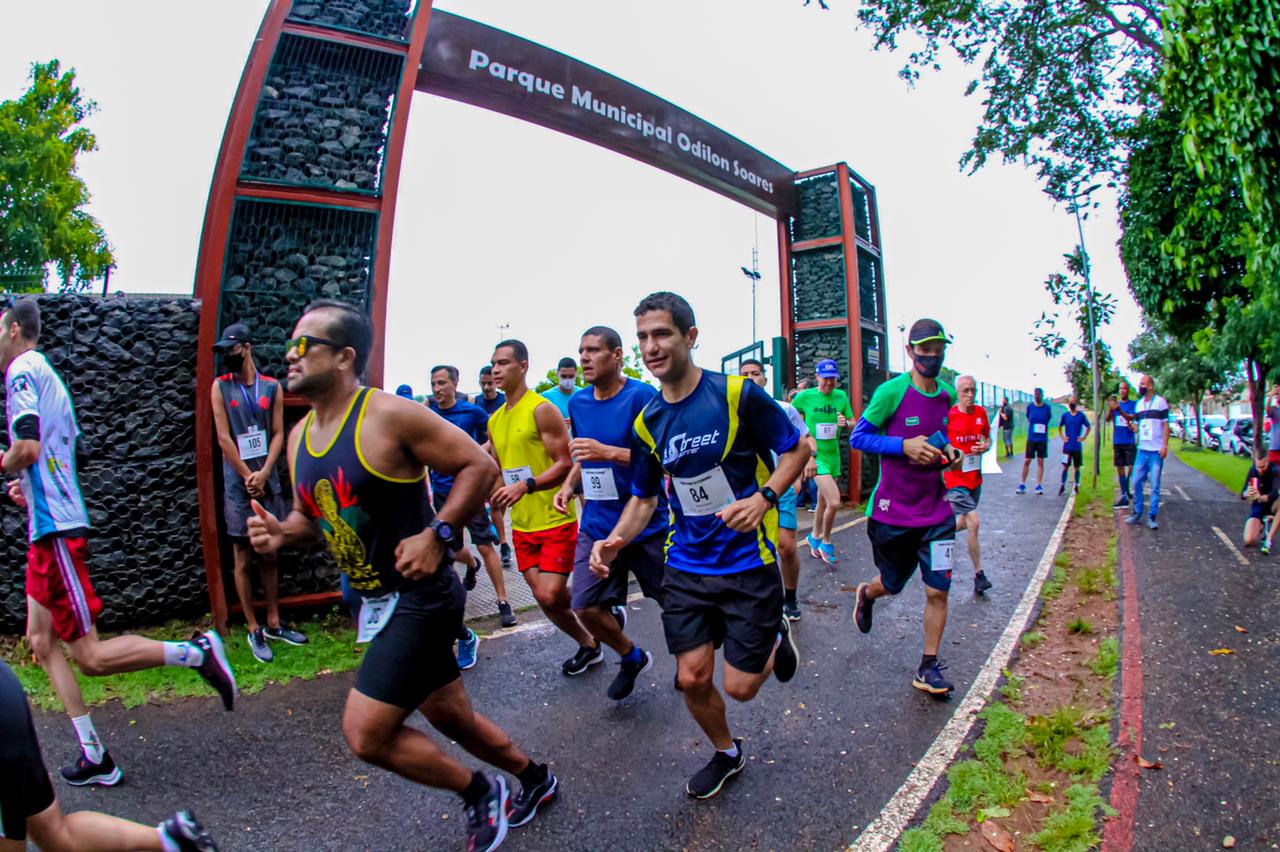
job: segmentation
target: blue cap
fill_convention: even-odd
[[[395,391],[396,395],[410,400],[414,399],[413,391],[411,386],[407,384],[401,384]]]
[[[817,376],[823,378],[840,378],[840,372],[836,361],[832,359],[824,359],[817,364],[816,371]]]

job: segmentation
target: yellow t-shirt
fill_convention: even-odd
[[[530,390],[512,407],[505,405],[498,407],[489,418],[489,433],[502,468],[503,484],[509,484],[539,475],[554,463],[542,441],[535,418],[535,409],[541,405],[553,405],[548,400]],[[518,532],[535,532],[558,527],[576,520],[576,510],[571,500],[567,515],[554,509],[553,500],[558,488],[548,488],[527,494],[511,507],[512,527]]]

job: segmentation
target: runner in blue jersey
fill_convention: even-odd
[[[1136,401],[1131,399],[1130,385],[1122,379],[1119,391],[1119,400],[1111,400],[1109,404],[1109,412],[1113,418],[1113,459],[1121,494],[1113,508],[1129,507],[1131,501],[1130,484],[1130,474],[1136,458],[1136,426],[1130,424],[1136,412]]]
[[[723,700],[713,682],[716,647],[724,647],[723,683],[725,691],[738,701],[751,701],[771,672],[783,683],[794,677],[799,656],[783,613],[783,589],[777,565],[779,496],[800,474],[810,452],[785,414],[763,389],[741,377],[706,371],[693,364],[691,354],[698,337],[692,309],[680,295],[661,291],[644,298],[635,311],[639,346],[647,368],[661,382],[661,391],[634,421],[631,463],[633,492],[610,536],[594,544],[590,565],[602,577],[621,550],[648,529],[663,490],[664,474],[671,477],[673,528],[669,540],[663,589],[663,625],[669,651],[675,656],[687,708],[716,750],[710,762],[690,779],[685,790],[698,799],[718,794],[726,780],[746,767],[742,739],[731,736]]]
[[[460,429],[480,445],[487,443],[487,416],[482,408],[457,397],[458,369],[449,365],[434,366],[430,374],[432,397],[429,407],[438,415]],[[483,507],[467,522],[467,531],[483,562],[494,589],[502,627],[515,626],[517,620],[508,601],[501,561],[496,549],[497,533],[487,508]],[[465,670],[475,666],[479,636],[464,625],[458,639],[459,667]],[[437,512],[446,501],[453,486],[453,477],[433,468],[430,472],[433,506]],[[464,590],[470,592],[475,588],[480,561],[466,548],[462,548],[454,556],[466,566],[463,584]]]
[[[1083,439],[1089,435],[1092,427],[1088,418],[1079,408],[1079,400],[1073,396],[1069,402],[1068,411],[1061,416],[1059,424],[1059,434],[1063,441],[1062,478],[1058,495],[1062,496],[1065,492],[1069,468],[1074,464],[1074,492],[1079,493],[1080,470],[1082,465]]]
[[[856,587],[853,621],[864,635],[872,628],[872,608],[877,598],[899,594],[919,566],[925,588],[924,651],[912,686],[934,695],[946,695],[955,687],[942,675],[938,652],[947,617],[956,527],[942,474],[945,467],[960,468],[962,456],[947,440],[948,416],[959,396],[953,386],[938,379],[949,339],[939,322],[921,318],[910,327],[906,353],[912,364],[911,370],[879,385],[855,427],[849,443],[854,450],[881,455],[881,476],[867,504],[867,531],[879,577]]]
[[[1037,459],[1037,482],[1034,494],[1043,495],[1043,481],[1045,460],[1048,455],[1048,442],[1049,426],[1052,415],[1052,407],[1044,400],[1043,389],[1036,387],[1034,391],[1034,402],[1027,405],[1026,414],[1028,425],[1024,464],[1021,480],[1016,493],[1021,495],[1026,493],[1026,482],[1032,459]]]
[[[490,416],[499,408],[505,404],[506,396],[498,388],[494,378],[492,365],[486,363],[479,372],[480,395],[474,401]],[[491,517],[499,543],[499,551],[504,568],[510,569],[514,568],[514,556],[510,545],[507,540],[504,513],[491,511]],[[486,442],[488,438],[486,422]]]
[[[645,529],[614,558],[607,577],[598,577],[588,565],[594,543],[609,536],[631,496],[631,429],[636,417],[657,394],[655,388],[622,374],[623,349],[619,333],[610,327],[594,326],[582,335],[579,351],[582,374],[589,386],[573,396],[568,405],[572,424],[570,450],[575,464],[554,499],[557,510],[566,511],[580,485],[585,504],[578,529],[572,580],[572,607],[591,634],[619,654],[621,668],[606,692],[613,700],[622,700],[632,693],[637,678],[652,666],[653,654],[636,645],[625,633],[629,574],[635,576],[644,595],[661,604],[664,551],[669,512],[663,497]]]

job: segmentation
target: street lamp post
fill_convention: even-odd
[[[758,249],[753,247],[752,258],[752,268],[740,267],[742,273],[751,280],[752,294],[752,332],[751,341],[753,346],[757,341],[756,288],[758,283],[762,276],[758,269]]]
[[[1095,184],[1071,196],[1054,193],[1047,189],[1043,191],[1057,201],[1070,201],[1069,209],[1074,214],[1077,225],[1083,269],[1086,281],[1088,334],[1091,360],[1093,407],[1096,421],[1100,419],[1099,398],[1100,381],[1097,357],[1096,329],[1093,311],[1094,296],[1091,281],[1091,267],[1085,246],[1080,209],[1082,199],[1087,199],[1090,194],[1100,188],[1100,184]],[[1100,423],[1095,421],[1093,431],[1094,440],[1093,481],[1095,487],[1100,474]]]

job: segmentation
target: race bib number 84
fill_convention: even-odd
[[[722,468],[718,466],[700,476],[685,478],[673,477],[672,483],[683,513],[688,516],[703,516],[715,514],[734,502],[735,496]]]

